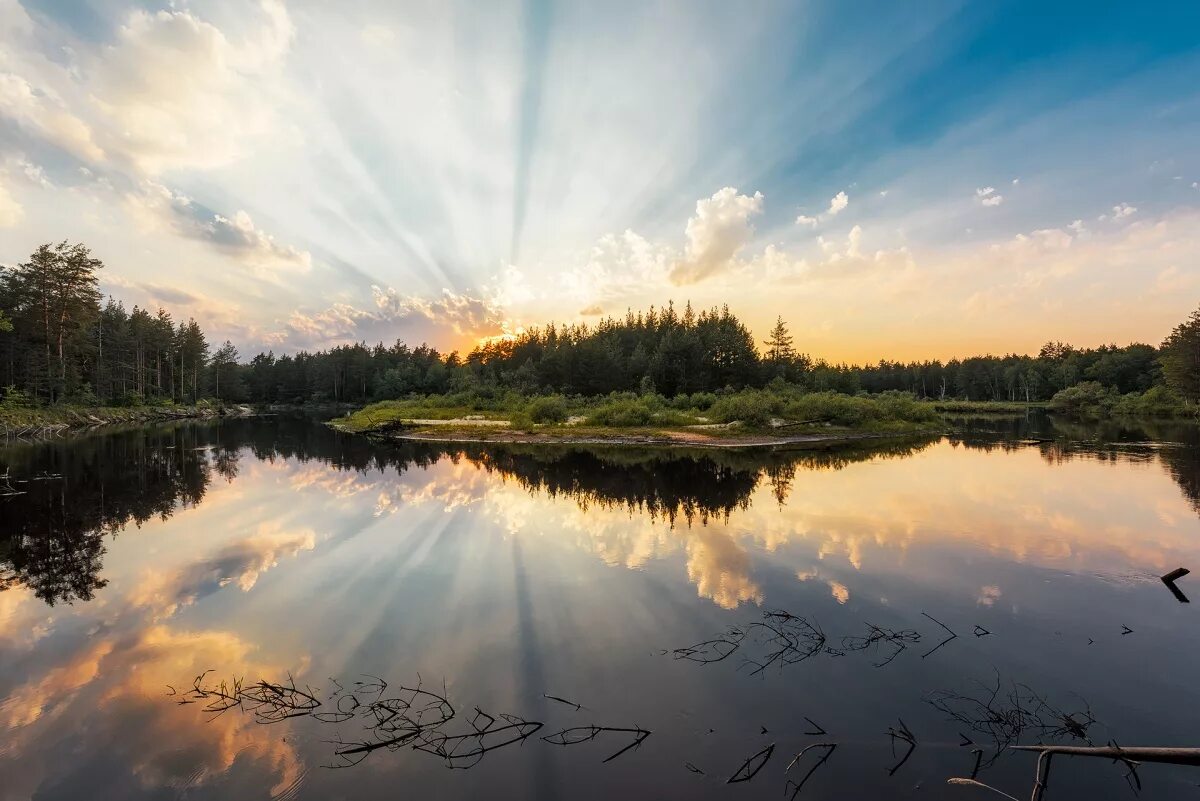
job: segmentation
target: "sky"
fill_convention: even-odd
[[[1033,351],[1050,339],[1083,346],[1161,340],[1200,300],[1200,3],[1178,2],[804,2],[449,2],[0,0],[0,264],[19,264],[43,241],[85,241],[105,263],[101,290],[119,300],[197,319],[215,342],[230,338],[246,356],[267,348],[279,353],[356,341],[430,343],[446,351],[548,322],[575,323],[666,304],[727,305],[762,339],[782,315],[801,350],[832,360],[916,359]]]

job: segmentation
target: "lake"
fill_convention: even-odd
[[[1200,747],[1197,605],[1178,601],[1158,577],[1180,566],[1200,570],[1200,439],[1195,428],[1088,426],[1041,417],[963,421],[956,435],[851,450],[748,452],[374,444],[302,418],[279,417],[178,424],[0,447],[0,621],[0,799],[767,798],[999,798],[980,789],[946,785],[949,777],[971,777],[1025,799],[1033,785],[1034,756],[997,750],[1011,743]],[[1108,760],[1058,758],[1046,798],[1133,797],[1128,767]],[[1200,798],[1200,769],[1146,764],[1135,771],[1143,799]],[[1200,575],[1177,585],[1200,601]]]

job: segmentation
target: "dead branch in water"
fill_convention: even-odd
[[[896,754],[896,741],[899,740],[908,746],[906,751],[897,763],[888,770],[888,775],[893,776],[909,758],[917,746],[917,741],[914,734],[910,731],[902,719],[899,719],[900,728],[889,727],[887,731],[891,744],[893,758]]]
[[[947,632],[949,636],[920,657],[923,659],[931,655],[953,640],[957,639],[958,635],[941,621],[924,612],[920,613],[937,624]]]
[[[1025,733],[1033,733],[1038,737],[1051,739],[1067,737],[1089,743],[1089,729],[1097,722],[1085,700],[1082,709],[1070,711],[1057,707],[1026,685],[1013,683],[1006,689],[997,671],[994,685],[977,684],[977,691],[969,694],[946,691],[936,691],[925,695],[926,702],[976,734],[981,735],[992,742],[995,751],[982,765],[988,767]],[[972,742],[964,736],[964,745]]]
[[[776,744],[772,743],[745,760],[725,783],[737,783],[749,781],[761,770],[770,759],[775,749]]]
[[[827,761],[839,745],[835,743],[817,743],[805,747],[794,757],[785,770],[785,775],[800,761],[809,750],[820,748],[825,750],[823,754],[798,782],[794,782],[789,779],[785,784],[785,795],[789,788],[793,788],[789,799],[795,799],[811,776]]]
[[[877,649],[881,643],[885,643],[892,648],[892,652],[882,661],[874,663],[876,667],[884,667],[892,661],[912,643],[919,642],[921,638],[920,634],[914,630],[903,630],[897,631],[867,623],[868,633],[863,637],[848,636],[843,638],[842,645],[846,651],[861,651]]]
[[[817,623],[781,610],[773,611],[763,611],[763,619],[747,625],[747,629],[764,635],[763,643],[771,650],[760,660],[747,659],[743,664],[752,666],[751,675],[758,675],[773,665],[789,665],[801,662],[821,653],[824,649],[827,638]]]
[[[653,732],[639,727],[625,728],[598,726],[593,725],[569,728],[541,738],[545,742],[556,745],[568,746],[593,740],[602,733],[629,733],[634,735],[633,741],[602,761],[606,763],[615,759],[631,749],[636,749]]]

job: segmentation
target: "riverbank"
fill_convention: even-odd
[[[872,431],[831,430],[796,434],[776,434],[746,430],[728,430],[720,434],[694,429],[660,429],[654,428],[610,429],[586,427],[548,427],[541,430],[517,430],[500,426],[471,425],[464,427],[452,424],[396,427],[380,431],[355,432],[380,440],[446,443],[557,445],[705,448],[729,449],[782,447],[800,449],[828,448],[876,440],[891,440],[936,435],[941,431],[916,428],[900,428],[888,431]],[[331,424],[340,430],[347,430],[335,421]]]
[[[89,407],[67,406],[0,408],[0,439],[7,437],[43,437],[88,430],[115,424],[144,424],[185,419],[200,419],[233,416],[250,416],[256,413],[250,406],[205,404],[175,405],[128,407]]]
[[[949,425],[930,405],[900,394],[860,397],[823,393],[801,393],[749,390],[717,396],[705,394],[667,399],[657,395],[625,393],[593,398],[509,395],[498,398],[428,396],[376,403],[330,422],[336,429],[387,440],[489,443],[566,444],[740,448],[778,447],[815,448],[874,439],[899,438],[943,433]]]

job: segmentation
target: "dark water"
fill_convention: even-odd
[[[962,435],[871,450],[810,453],[729,453],[375,445],[303,420],[275,418],[172,426],[0,449],[12,491],[0,504],[0,799],[519,798],[979,798],[986,791],[946,785],[1008,742],[1200,746],[1197,608],[1174,599],[1157,577],[1181,565],[1200,571],[1200,442],[1195,429],[1071,425],[1049,420],[961,421]],[[1123,767],[1103,760],[1057,760],[1047,799],[1133,797]],[[1141,798],[1200,798],[1200,769],[1144,765]],[[1029,797],[1034,760],[1008,753],[978,775],[1017,797]]]

